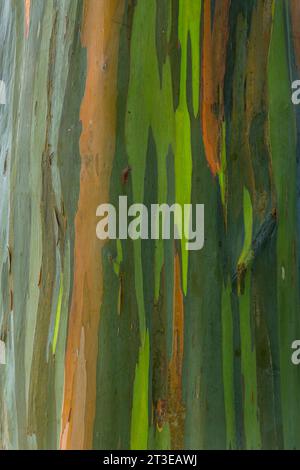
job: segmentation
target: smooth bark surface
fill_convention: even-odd
[[[291,363],[291,343],[300,337],[299,266],[299,148],[300,110],[291,103],[291,83],[300,75],[300,2],[293,0],[0,0],[0,78],[6,86],[6,104],[0,104],[0,338],[6,361],[0,367],[0,446],[11,449],[257,449],[300,448],[300,368]],[[129,203],[205,204],[205,245],[201,251],[186,251],[185,240],[98,240],[96,236],[96,208],[103,203],[118,205],[118,197],[126,195]]]

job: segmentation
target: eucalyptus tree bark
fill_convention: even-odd
[[[2,448],[19,449],[255,449],[300,448],[300,371],[291,361],[291,344],[300,337],[299,286],[299,110],[291,103],[291,82],[300,77],[299,6],[297,0],[0,0],[0,219],[0,403],[0,441]],[[203,250],[188,251],[184,240],[98,240],[96,236],[97,207],[105,202],[118,206],[119,196],[127,196],[129,204],[205,204],[205,242]]]

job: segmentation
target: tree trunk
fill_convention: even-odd
[[[291,363],[293,341],[300,339],[299,252],[300,110],[291,103],[291,84],[300,74],[300,3],[294,0],[0,0],[0,234],[0,446],[11,449],[300,449],[300,368]],[[99,240],[96,235],[97,207],[107,202],[118,208],[119,196],[126,196],[129,204],[205,204],[205,242],[202,250],[188,251],[186,236],[181,240],[121,239]]]

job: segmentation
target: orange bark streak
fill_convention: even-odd
[[[30,18],[30,14],[31,0],[24,0],[25,18],[25,36],[27,40],[29,34]]]
[[[65,379],[62,421],[61,448],[68,449],[88,449],[92,447],[96,394],[96,355],[98,348],[98,329],[103,290],[101,251],[104,243],[96,239],[96,209],[98,205],[108,201],[111,169],[115,148],[116,118],[117,74],[119,31],[125,0],[85,0],[82,30],[82,44],[87,50],[87,72],[85,92],[81,107],[80,118],[82,122],[82,132],[80,140],[81,167],[78,209],[75,222],[75,244],[74,285],[69,320],[65,370]]]
[[[225,0],[216,3],[214,18],[212,24],[211,11],[211,4],[210,0],[204,0],[204,20],[203,41],[202,64],[202,125],[203,137],[206,157],[213,176],[219,171],[220,165],[220,152],[221,124],[224,117],[224,109],[223,92],[225,71],[227,40],[228,42],[228,20],[230,0]]]

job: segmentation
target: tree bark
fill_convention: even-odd
[[[2,99],[0,106],[0,363],[0,446],[11,449],[300,449],[300,369],[291,363],[291,343],[300,338],[299,263],[299,143],[300,113],[291,101],[291,82],[300,77],[299,8],[297,0],[40,0],[0,0],[0,74]],[[97,207],[105,202],[118,206],[119,196],[127,196],[129,204],[205,204],[205,242],[203,250],[187,251],[186,240],[97,240]]]

